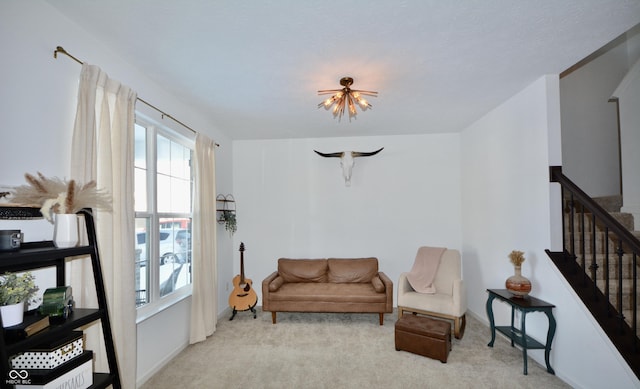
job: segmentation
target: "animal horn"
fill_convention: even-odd
[[[338,157],[338,158],[342,157],[343,153],[343,152],[325,153],[324,153],[314,150],[314,152],[321,156],[326,157]]]
[[[352,152],[352,156],[355,157],[366,157],[375,155],[384,149],[384,147],[372,152]]]

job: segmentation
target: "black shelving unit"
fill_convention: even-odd
[[[62,324],[52,324],[44,330],[24,339],[16,340],[7,337],[4,328],[0,341],[0,386],[4,388],[12,388],[5,381],[11,368],[9,358],[17,353],[25,351],[39,344],[51,342],[83,326],[97,321],[101,322],[107,359],[110,372],[104,373],[93,373],[93,388],[105,388],[111,385],[116,389],[120,389],[121,385],[111,327],[108,313],[106,297],[93,217],[90,209],[84,209],[78,213],[84,215],[89,244],[85,246],[66,248],[56,248],[52,241],[22,243],[20,249],[16,251],[0,252],[0,273],[25,271],[47,267],[56,267],[56,286],[65,286],[65,262],[90,255],[98,303],[98,309],[75,308],[70,316]],[[22,219],[25,214],[33,215],[32,208],[27,209],[18,207],[4,207],[0,213],[0,219]]]

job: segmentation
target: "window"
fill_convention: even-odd
[[[138,116],[135,127],[135,163],[134,180],[136,244],[135,271],[136,306],[145,313],[142,317],[153,313],[191,293],[192,272],[191,261],[192,246],[191,239],[192,201],[193,179],[191,164],[193,149],[193,141],[165,127]]]

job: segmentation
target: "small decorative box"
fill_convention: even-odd
[[[59,339],[52,343],[39,345],[28,351],[16,355],[11,358],[11,367],[14,369],[52,369],[62,364],[83,353],[84,344],[82,331],[72,331],[69,335]]]
[[[85,389],[90,387],[93,383],[93,355],[91,351],[86,351],[79,356],[65,363],[54,369],[22,370],[10,370],[16,373],[16,378],[11,383],[15,384],[15,389],[58,389],[62,388]]]

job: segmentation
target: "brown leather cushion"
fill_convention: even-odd
[[[327,259],[294,259],[280,258],[278,261],[278,273],[286,283],[301,282],[327,282]]]
[[[381,293],[385,292],[385,288],[384,284],[380,278],[377,275],[372,278],[371,282],[376,292]]]
[[[327,283],[314,283],[304,282],[302,283],[286,283],[281,286],[277,292],[270,294],[270,299],[274,302],[306,302],[310,304],[314,302],[321,303],[379,303],[384,304],[386,300],[386,294],[376,293],[370,283],[351,283],[347,284]],[[314,309],[313,305],[310,305],[305,309],[310,310]]]
[[[270,292],[274,292],[277,291],[284,282],[284,280],[281,276],[277,276],[274,280],[270,282],[269,286],[269,290]]]
[[[419,335],[439,339],[445,339],[451,335],[451,327],[450,323],[441,320],[433,319],[427,317],[409,314],[405,314],[396,322],[395,326],[396,330],[401,330],[410,333],[418,334]]]
[[[378,271],[378,262],[376,258],[341,259],[337,258],[328,258],[328,282],[337,283],[370,283],[373,277],[377,275]]]

